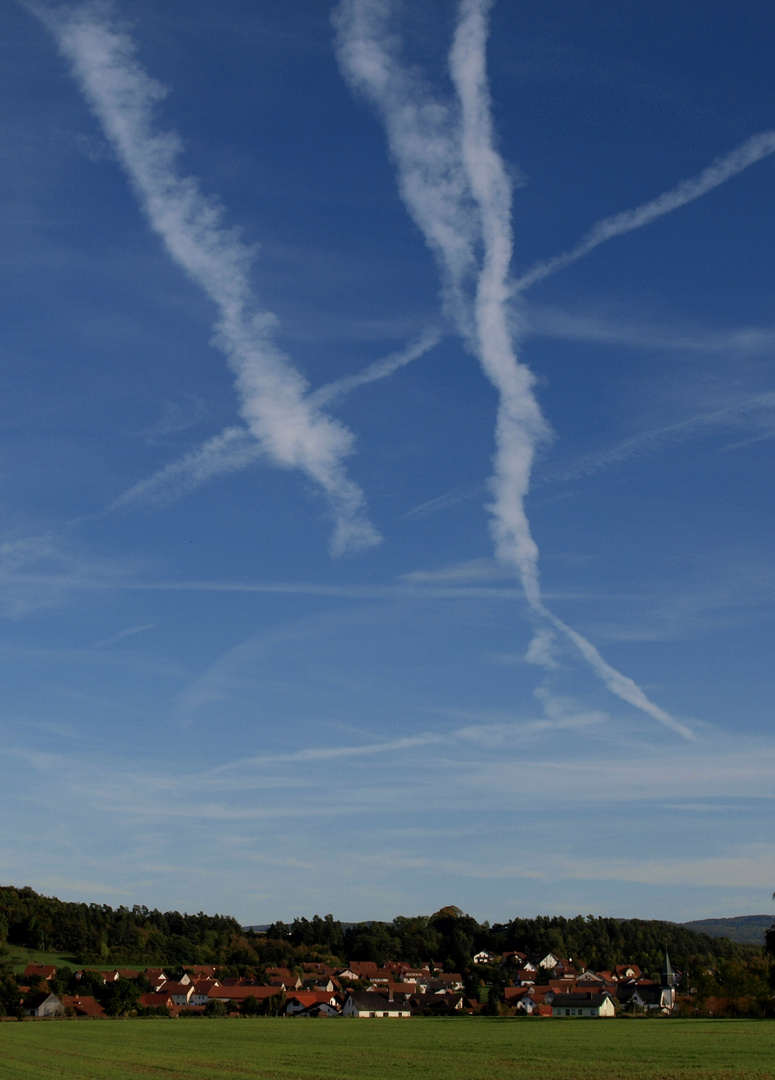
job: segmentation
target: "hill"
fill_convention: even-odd
[[[699,920],[695,920],[679,924],[691,930],[716,938],[724,937],[737,943],[763,946],[765,933],[775,922],[775,915],[757,915]]]

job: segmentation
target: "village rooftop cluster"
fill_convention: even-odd
[[[238,976],[221,976],[216,966],[199,965],[178,969],[115,969],[109,972],[86,969],[75,974],[74,980],[93,990],[95,979],[106,989],[133,988],[124,998],[122,1014],[192,1015],[276,1015],[302,1017],[408,1018],[414,1015],[476,1013],[488,1007],[477,998],[466,994],[462,975],[442,972],[431,962],[414,966],[395,960],[380,966],[372,961],[352,961],[343,968],[310,961],[294,972],[284,967],[268,967],[263,981]],[[615,1016],[618,1011],[669,1014],[675,1010],[677,977],[666,951],[660,982],[645,977],[636,964],[622,964],[609,971],[576,970],[572,962],[550,953],[535,959],[518,952],[508,952],[498,956],[482,951],[473,956],[474,970],[491,970],[494,964],[509,971],[509,984],[503,990],[502,1007],[507,1014],[564,1017],[606,1018]],[[102,1018],[111,1014],[104,1004],[105,993],[55,993],[50,985],[57,977],[56,967],[30,964],[25,969],[20,990],[20,1008],[26,1016],[37,1018],[59,1017]]]

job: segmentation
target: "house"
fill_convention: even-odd
[[[320,990],[321,991],[332,992],[340,988],[338,984],[333,980],[318,973],[316,974],[305,975],[302,980],[302,989],[306,991]]]
[[[495,958],[493,954],[484,950],[483,950],[473,955],[473,964],[491,964]]]
[[[443,992],[439,993],[414,994],[408,999],[408,1003],[414,1012],[425,1012],[448,1013],[454,1011],[462,1011],[464,1004],[463,995],[455,992]]]
[[[505,1004],[514,1008],[520,1012],[524,1012],[531,1015],[539,1009],[542,1002],[535,998],[532,992],[534,988],[528,987],[506,987],[504,993]],[[540,997],[544,999],[545,995],[541,993]]]
[[[318,1016],[340,1016],[340,1005],[336,995],[324,992],[307,992],[301,991],[293,994],[286,1000],[285,1015],[290,1016],[313,1017]]]
[[[457,973],[448,973],[438,972],[436,975],[428,979],[426,983],[426,992],[429,993],[452,991],[462,991],[464,986],[461,974]]]
[[[675,1003],[675,992],[673,987],[661,987],[654,983],[633,982],[617,986],[616,997],[620,1004],[628,1011],[636,1012],[657,1010],[667,1014],[673,1010]]]
[[[227,1004],[232,1001],[239,1005],[251,997],[259,1001],[264,1001],[282,994],[282,991],[275,987],[269,986],[251,985],[228,986],[211,984],[207,1000],[219,1000]]]
[[[217,968],[213,965],[194,965],[187,969],[189,972],[193,974],[195,981],[200,981],[206,979],[215,979]]]
[[[173,1003],[170,994],[149,992],[140,996],[138,1000],[138,1004],[145,1008],[163,1008],[169,1011],[173,1008]]]
[[[551,1004],[553,1017],[584,1017],[591,1018],[611,1017],[615,1016],[615,1006],[612,998],[607,994],[590,993],[562,994],[557,994]]]
[[[400,970],[400,981],[417,983],[426,982],[430,975],[430,971],[426,968],[412,968],[404,966]]]
[[[186,1006],[193,1003],[191,999],[195,991],[195,984],[189,981],[188,983],[179,983],[167,982],[160,988],[159,992],[170,997],[174,1006]]]
[[[60,1016],[64,1014],[64,1007],[61,999],[52,993],[44,992],[39,992],[29,997],[25,1000],[23,1005],[24,1011],[27,1015],[40,1018],[47,1017]]]
[[[587,989],[604,986],[609,980],[606,979],[604,974],[598,973],[590,970],[586,970],[578,976],[575,981],[577,985],[582,986]]]
[[[30,964],[25,967],[23,974],[24,980],[30,982],[43,980],[47,982],[55,977],[57,970],[55,966],[47,965]]]
[[[61,1000],[66,1014],[73,1014],[79,1018],[100,1019],[105,1017],[105,1010],[96,1000],[93,995],[62,995]]]
[[[373,992],[358,992],[348,991],[342,1010],[342,1017],[377,1018],[408,1018],[412,1015],[410,1006],[405,1002],[390,1001],[381,994]]]
[[[616,965],[613,973],[617,981],[632,979],[639,979],[643,976],[639,965],[627,964]]]
[[[189,1004],[195,1006],[206,1005],[210,999],[210,993],[213,988],[219,986],[218,981],[210,978],[196,980],[193,985],[193,991],[190,996],[189,1000]]]

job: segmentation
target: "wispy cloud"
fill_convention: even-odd
[[[550,612],[547,614],[551,622],[571,640],[611,692],[623,700],[687,739],[694,739],[694,734],[688,726],[678,721],[650,700],[641,688],[630,678],[619,672],[606,662],[593,644]]]
[[[386,378],[407,365],[423,356],[438,344],[441,339],[441,331],[437,328],[427,328],[420,337],[405,348],[373,363],[360,371],[333,381],[312,392],[309,399],[317,406],[327,405],[346,396],[355,389]]]
[[[116,643],[128,637],[142,633],[155,628],[155,623],[145,624],[128,628],[118,632],[107,638],[94,643],[91,648],[95,649],[104,648]]]
[[[523,326],[530,335],[575,341],[587,341],[642,350],[715,354],[733,356],[770,355],[775,349],[775,328],[751,326],[729,330],[709,330],[693,326],[667,325],[659,318],[635,320],[585,311],[580,313],[532,303],[524,308]]]
[[[490,526],[499,559],[516,568],[530,607],[568,638],[611,692],[686,737],[690,731],[649,700],[640,687],[606,663],[594,646],[546,609],[540,590],[537,546],[532,536],[524,504],[537,451],[551,434],[536,399],[532,372],[517,357],[515,346],[517,319],[509,302],[514,292],[509,272],[513,253],[511,214],[512,187],[504,163],[495,148],[486,65],[488,18],[493,0],[460,0],[457,24],[449,57],[449,70],[458,98],[454,106],[433,95],[418,72],[401,61],[401,39],[395,31],[392,0],[342,0],[335,17],[339,63],[347,80],[376,106],[386,127],[390,151],[396,163],[401,196],[439,263],[446,306],[466,343],[499,393]],[[608,238],[613,227],[623,231],[645,221],[643,209],[625,222],[622,215],[603,223],[580,255]]]
[[[242,470],[266,457],[266,450],[247,427],[230,426],[198,447],[141,480],[117,497],[109,506],[109,510],[133,509],[143,506],[155,506],[168,503],[219,476]],[[436,328],[428,328],[405,348],[374,362],[360,371],[333,381],[309,393],[306,399],[317,410],[346,396],[354,390],[388,377],[403,367],[422,357],[439,343],[442,332]]]
[[[155,506],[170,502],[216,477],[240,470],[266,457],[266,451],[246,427],[230,426],[181,458],[139,481],[116,498],[109,506],[109,510],[135,509],[140,506]]]
[[[204,403],[201,399],[188,395],[180,401],[165,401],[162,406],[162,414],[156,421],[145,428],[141,433],[146,442],[151,445],[163,441],[169,436],[178,434],[196,425],[204,418],[206,411]]]
[[[401,580],[406,582],[420,584],[442,584],[501,580],[512,577],[513,572],[502,564],[492,559],[482,558],[444,566],[433,570],[417,570],[402,575]]]
[[[539,479],[545,482],[563,482],[591,475],[631,459],[653,455],[692,438],[717,430],[759,427],[758,435],[730,444],[729,449],[746,446],[751,442],[775,436],[775,392],[765,392],[748,396],[725,407],[703,412],[668,425],[650,429],[615,444],[581,456],[574,461],[558,468],[546,470]]]
[[[499,557],[517,567],[529,601],[533,607],[541,605],[537,563],[539,551],[532,537],[524,505],[537,446],[548,438],[549,430],[533,393],[534,376],[515,356],[508,305],[508,275],[513,252],[511,217],[511,184],[501,158],[494,148],[490,102],[485,67],[488,12],[493,0],[461,0],[460,15],[450,55],[450,72],[461,106],[460,142],[464,173],[477,208],[484,254],[477,282],[474,310],[476,352],[483,368],[499,393],[493,485],[494,495],[492,529]]]
[[[401,58],[401,40],[396,29],[391,0],[344,0],[334,12],[337,52],[341,70],[352,87],[374,104],[385,124],[390,151],[398,167],[398,183],[402,198],[442,269],[442,294],[446,312],[466,337],[472,332],[469,307],[465,301],[466,291],[476,274],[475,248],[479,237],[476,212],[464,172],[457,132],[459,120],[458,106],[435,95],[419,71],[407,66]]]
[[[575,247],[564,253],[537,263],[516,280],[513,288],[519,293],[582,258],[596,248],[609,240],[647,225],[678,208],[704,195],[775,151],[775,131],[766,131],[752,136],[725,156],[719,158],[695,177],[683,181],[674,188],[638,207],[615,214],[597,222]]]
[[[366,517],[363,493],[346,475],[344,461],[353,449],[353,436],[344,426],[323,413],[308,399],[306,382],[272,340],[275,318],[258,304],[250,288],[249,269],[254,252],[225,224],[223,207],[202,192],[197,179],[180,174],[177,162],[183,146],[177,134],[158,129],[154,114],[167,90],[141,68],[132,39],[112,18],[108,5],[87,3],[77,7],[33,8],[55,37],[103,131],[126,172],[143,212],[177,265],[203,290],[218,312],[214,341],[224,354],[234,374],[243,420],[270,460],[280,467],[300,470],[325,491],[336,523],[331,545],[335,553],[367,547],[379,541],[377,533]]]
[[[393,740],[388,742],[342,746],[309,748],[288,753],[252,757],[243,759],[217,767],[216,774],[280,763],[307,762],[321,762],[343,758],[370,756],[395,753],[444,742],[447,736],[431,733],[427,733]]]
[[[549,630],[545,628],[539,628],[532,638],[524,657],[526,662],[549,669],[557,666],[555,635]]]
[[[469,501],[484,496],[487,490],[485,484],[479,484],[457,487],[439,496],[419,504],[403,514],[399,520],[404,520],[416,517],[424,517],[456,506],[463,502]]]

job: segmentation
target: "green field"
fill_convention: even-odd
[[[15,972],[22,972],[28,964],[50,965],[59,968],[68,966],[74,969],[83,966],[76,957],[38,950],[29,949],[21,946],[7,945],[0,952],[0,962],[11,964]]]
[[[62,1080],[116,1080],[143,1077],[163,1077],[167,1080],[244,1080],[247,1076],[274,1080],[398,1080],[431,1077],[435,1080],[504,1080],[522,1076],[531,1080],[758,1080],[775,1077],[775,1022],[738,1020],[594,1021],[413,1018],[409,1020],[164,1020],[15,1022],[0,1024],[0,1077],[15,1080],[44,1077]]]

